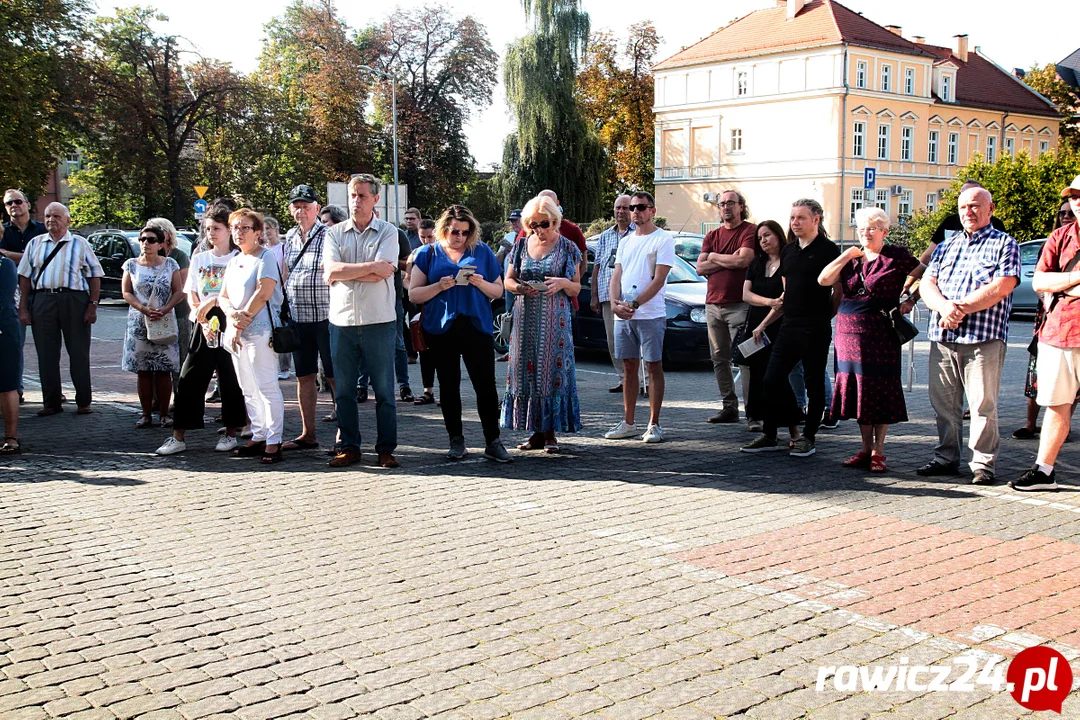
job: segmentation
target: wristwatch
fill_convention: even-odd
[[[99,304],[99,301],[97,300],[90,300],[90,304],[96,306],[100,305]]]
[[[640,308],[640,304],[635,298],[630,304],[633,309],[636,310]]]

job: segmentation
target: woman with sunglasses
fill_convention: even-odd
[[[548,453],[560,452],[555,432],[577,432],[581,426],[578,397],[576,391],[576,375],[570,299],[580,293],[580,250],[559,232],[562,215],[556,203],[549,197],[539,196],[527,202],[522,212],[522,220],[530,234],[516,242],[511,252],[506,284],[507,290],[523,298],[514,307],[506,391],[503,402],[501,425],[506,428],[531,431],[531,437],[518,446],[519,450],[543,450]]]
[[[216,444],[215,451],[230,452],[237,447],[236,432],[248,423],[244,398],[236,378],[231,356],[220,341],[222,332],[227,328],[227,319],[218,303],[226,267],[239,250],[232,239],[228,223],[230,211],[223,207],[214,205],[207,214],[205,232],[209,249],[195,254],[191,259],[185,290],[192,310],[192,319],[197,326],[192,335],[188,353],[182,364],[175,394],[173,434],[156,452],[160,455],[170,455],[185,451],[185,431],[204,429],[205,397],[215,370],[218,378],[217,390],[221,403],[221,418],[225,426],[225,432]]]
[[[280,269],[273,253],[262,245],[263,220],[260,214],[248,208],[242,208],[230,214],[229,221],[233,238],[241,252],[230,260],[225,272],[219,304],[229,321],[229,326],[221,342],[232,353],[234,368],[244,396],[253,437],[249,443],[236,449],[233,454],[239,457],[261,456],[262,464],[275,464],[282,459],[281,447],[284,417],[283,397],[278,381],[278,358],[270,343],[271,329],[278,324],[283,298],[280,279]]]
[[[486,443],[484,458],[504,463],[513,461],[500,441],[499,404],[495,381],[495,361],[491,301],[501,296],[503,289],[500,266],[493,251],[480,241],[480,226],[469,209],[461,205],[453,205],[446,210],[436,223],[434,244],[422,246],[414,256],[409,299],[415,304],[425,304],[422,323],[426,343],[434,359],[441,395],[441,408],[450,443],[448,459],[461,460],[467,453],[463,432],[460,387],[461,382],[460,365],[463,360],[473,386]]]
[[[136,373],[138,378],[137,388],[143,415],[136,424],[137,428],[153,427],[152,412],[156,393],[160,422],[163,427],[170,427],[169,406],[172,390],[172,375],[179,367],[178,341],[175,337],[167,344],[158,344],[148,340],[147,323],[168,318],[183,298],[181,274],[178,264],[173,260],[158,254],[164,243],[164,234],[159,228],[147,226],[139,233],[140,255],[125,262],[123,266],[122,287],[123,296],[129,305],[128,320],[122,356],[122,369]]]

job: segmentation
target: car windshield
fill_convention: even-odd
[[[669,273],[667,280],[667,284],[680,283],[706,282],[706,279],[697,274],[693,266],[680,257],[676,256],[675,263]]]
[[[1021,261],[1022,265],[1033,265],[1037,264],[1044,242],[1045,241],[1035,241],[1037,242],[1024,243],[1020,245]]]

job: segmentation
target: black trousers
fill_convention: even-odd
[[[809,326],[793,326],[785,323],[781,328],[773,345],[764,379],[764,433],[775,439],[778,427],[787,427],[797,423],[799,410],[787,376],[801,359],[803,365],[808,404],[804,434],[813,441],[820,426],[826,402],[824,386],[831,335],[831,326],[826,323]]]
[[[89,294],[85,290],[59,293],[34,292],[28,300],[31,313],[31,327],[38,358],[39,371],[44,407],[56,410],[62,410],[61,397],[62,393],[60,363],[61,359],[61,338],[68,354],[70,375],[76,390],[75,402],[79,408],[91,405],[92,395],[90,361],[91,325],[85,322],[84,316],[89,303]]]
[[[439,383],[441,407],[445,426],[451,439],[463,436],[461,391],[461,364],[463,360],[476,396],[477,408],[487,445],[500,438],[499,415],[499,402],[495,382],[495,365],[493,336],[481,332],[474,327],[470,318],[466,316],[458,316],[446,332],[439,334],[425,333],[425,338],[434,361]]]
[[[423,388],[434,388],[436,372],[435,361],[430,350],[423,350],[418,352]]]
[[[208,346],[200,324],[196,323],[192,326],[191,341],[187,355],[182,366],[174,395],[174,410],[173,425],[175,429],[191,430],[204,428],[205,398],[214,370],[218,375],[218,388],[222,403],[222,419],[224,427],[235,428],[244,427],[247,423],[246,407],[243,394],[238,384],[231,355],[223,347],[213,348]],[[225,327],[225,315],[218,307],[210,311],[211,318],[216,312],[223,330]]]

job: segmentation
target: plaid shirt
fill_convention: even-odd
[[[621,241],[637,228],[631,222],[626,232],[619,234],[618,225],[614,225],[600,235],[596,246],[594,258],[595,266],[598,270],[596,286],[593,290],[597,293],[598,301],[602,303],[610,301],[610,281],[614,269],[610,264],[615,255]]]
[[[960,232],[954,234],[935,249],[926,274],[937,279],[938,289],[947,300],[961,300],[972,292],[1002,277],[1020,277],[1020,257],[1018,242],[1006,233],[989,225],[971,234]],[[989,308],[965,317],[956,330],[946,330],[939,326],[940,315],[935,311],[931,314],[928,334],[930,341],[974,344],[997,339],[1007,341],[1009,315],[1012,304],[1011,294]]]
[[[327,320],[329,315],[330,297],[329,286],[324,282],[322,273],[323,247],[327,226],[317,220],[306,238],[301,239],[301,230],[298,225],[289,231],[285,240],[285,262],[290,269],[286,283],[292,318],[298,323],[311,323]],[[310,238],[310,244],[297,263],[301,250]]]

